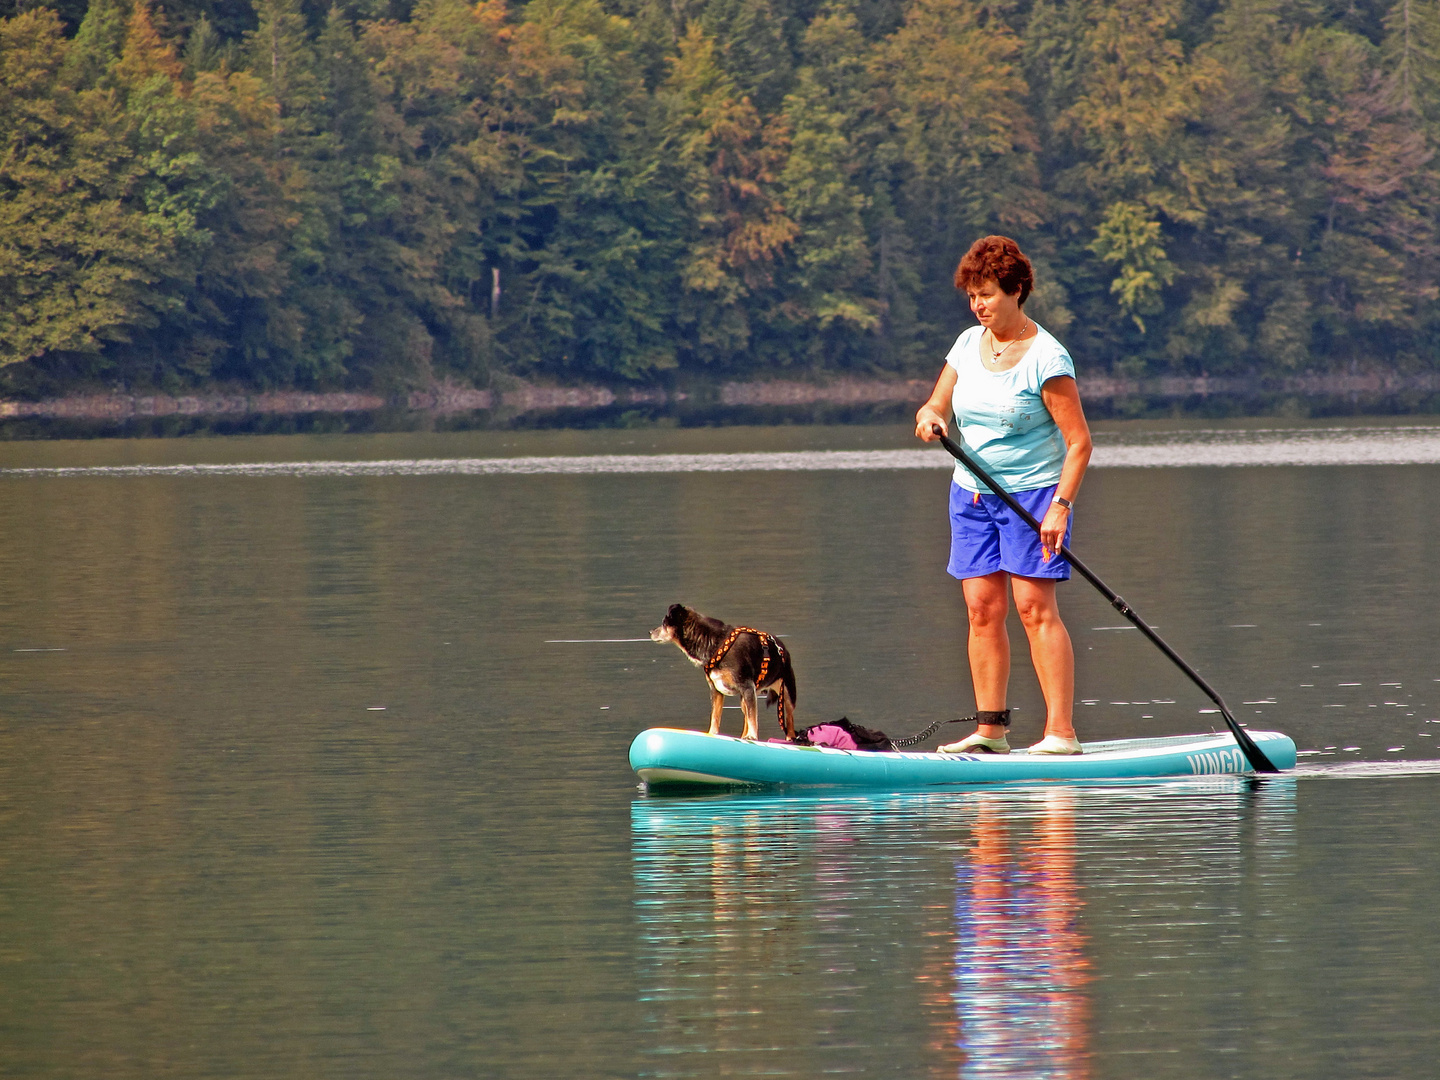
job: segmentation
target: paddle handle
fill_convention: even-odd
[[[1219,709],[1228,727],[1248,760],[1257,773],[1279,773],[1278,769],[1264,754],[1235,719],[1218,693],[1114,591],[1107,585],[1062,543],[1057,552],[1103,595],[1118,612],[1138,629],[1170,659]],[[1038,534],[1042,525],[1022,504],[1006,491],[957,444],[941,431],[938,426],[934,430],[945,449],[973,474],[987,484],[1002,501]]]

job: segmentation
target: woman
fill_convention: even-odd
[[[1006,705],[1010,660],[1006,623],[1009,593],[1013,593],[1046,704],[1045,736],[1028,751],[1043,754],[1081,753],[1073,726],[1074,656],[1070,638],[1057,610],[1056,583],[1069,578],[1070,568],[1057,551],[1069,538],[1073,508],[1093,447],[1076,386],[1073,361],[1060,343],[1025,314],[1023,308],[1033,288],[1033,267],[1012,239],[991,235],[975,242],[955,271],[955,287],[964,290],[980,325],[963,331],[952,348],[930,398],[916,413],[916,435],[928,443],[946,431],[950,412],[958,419],[962,442],[989,474],[1042,524],[1039,537],[982,482],[957,463],[950,493],[952,541],[948,573],[961,580],[969,618],[969,659],[976,698],[978,729],[965,739],[940,748],[941,752],[1008,752],[1009,710]]]

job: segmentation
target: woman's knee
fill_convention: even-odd
[[[1008,613],[1008,606],[1003,597],[997,600],[993,598],[967,598],[967,613],[971,628],[981,632],[998,627],[1003,627]]]
[[[1026,630],[1036,630],[1061,621],[1053,587],[1048,589],[1042,588],[1017,589],[1015,599],[1017,612]]]
[[[983,577],[967,579],[963,582],[963,594],[971,629],[981,632],[999,626],[1003,627],[1008,614],[1009,599],[1008,575],[997,573]]]
[[[1023,626],[1028,633],[1042,632],[1055,627],[1063,627],[1058,612],[1052,607],[1047,608],[1040,605],[1035,605],[1019,609],[1019,615]]]

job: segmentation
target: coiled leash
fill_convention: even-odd
[[[941,727],[947,724],[958,723],[969,723],[992,724],[1008,727],[1010,723],[1010,709],[1000,711],[986,711],[967,717],[936,721],[921,731],[911,736],[891,740],[892,749],[898,750],[913,746],[927,739]]]
[[[997,724],[1008,728],[1010,709],[1000,711],[981,711],[974,716],[936,721],[923,730],[911,736],[892,739],[882,731],[853,723],[845,717],[810,727],[796,733],[793,741],[801,745],[876,752],[891,752],[905,749],[926,740],[945,724],[962,723]]]
[[[735,627],[705,664],[704,671],[708,678],[740,635],[746,633],[753,634],[759,639],[762,649],[762,660],[760,672],[755,681],[757,690],[763,689],[770,664],[771,656],[770,650],[773,643],[776,654],[783,661],[788,661],[788,655],[781,643],[766,632],[746,627]],[[782,733],[788,730],[786,723],[787,713],[786,696],[783,690],[778,694],[778,720]]]

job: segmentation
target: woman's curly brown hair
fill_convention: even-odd
[[[1019,292],[1018,303],[1023,306],[1034,287],[1033,266],[1013,239],[996,234],[978,239],[960,261],[954,275],[954,284],[957,289],[968,292],[970,288],[978,286],[988,279],[996,281],[1002,291],[1011,295]]]

